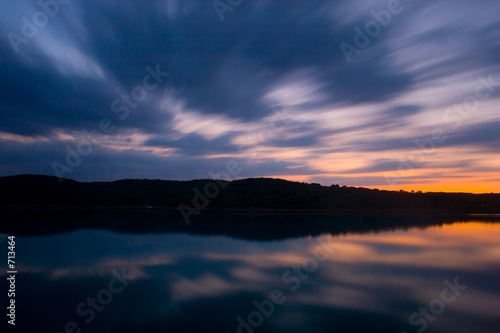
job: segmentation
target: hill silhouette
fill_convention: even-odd
[[[57,177],[37,175],[19,175],[0,178],[0,205],[23,207],[32,206],[71,207],[149,207],[178,209],[180,205],[198,210],[254,210],[287,211],[364,212],[395,212],[400,213],[423,212],[463,214],[500,214],[500,194],[440,193],[415,193],[340,186],[336,185],[327,186],[267,178],[253,178],[230,181],[216,181],[208,179],[186,181],[129,179],[106,182],[81,182],[65,179],[61,182]]]

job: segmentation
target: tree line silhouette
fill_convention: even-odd
[[[267,178],[249,178],[240,180],[218,182],[224,186],[215,197],[210,199],[207,210],[240,210],[346,212],[393,212],[400,213],[421,212],[469,214],[487,214],[500,213],[500,194],[481,194],[436,192],[418,193],[399,191],[391,191],[334,185],[327,186]],[[204,179],[185,181],[134,179],[129,179],[106,182],[81,182],[65,179],[61,182],[57,177],[37,175],[19,175],[0,178],[0,206],[34,206],[133,207],[178,208],[180,204],[193,205],[194,188],[203,189],[205,185],[214,180]]]

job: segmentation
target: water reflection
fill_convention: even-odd
[[[409,325],[409,317],[441,297],[446,280],[451,283],[456,279],[467,288],[440,313],[427,322],[426,332],[498,332],[500,326],[496,319],[500,313],[500,224],[471,221],[423,228],[337,235],[329,234],[267,242],[257,242],[218,236],[205,237],[182,234],[121,234],[109,231],[87,229],[46,236],[18,236],[18,308],[17,329],[27,330],[63,332],[67,323],[73,320],[83,332],[229,332],[337,332],[416,332],[423,324]],[[121,272],[136,277],[100,311],[95,310],[95,319],[88,323],[76,310],[78,305],[107,288],[115,270]],[[419,314],[413,321],[422,323],[423,316]],[[316,258],[316,267],[310,258]]]

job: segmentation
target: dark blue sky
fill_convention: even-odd
[[[232,1],[171,0],[153,1],[105,0],[99,1],[57,0],[49,1],[1,0],[0,33],[0,176],[36,172],[81,180],[113,180],[121,178],[204,179],[237,163],[235,178],[265,176],[359,186],[490,191],[500,185],[499,169],[500,25],[500,1],[367,1]]]

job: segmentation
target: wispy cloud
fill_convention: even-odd
[[[222,23],[211,2],[189,1],[153,1],[146,4],[126,0],[86,3],[72,1],[60,7],[57,14],[16,50],[8,36],[13,33],[23,37],[23,28],[41,8],[36,2],[24,0],[6,5],[0,16],[0,81],[0,168],[2,175],[26,172],[53,174],[50,161],[65,159],[65,144],[78,142],[81,131],[93,129],[102,118],[118,119],[110,109],[111,102],[122,94],[127,94],[143,78],[145,66],[160,63],[170,71],[169,80],[144,101],[70,177],[81,180],[141,177],[185,179],[205,177],[229,158],[247,159],[237,150],[272,117],[274,107],[285,107],[293,121],[279,137],[261,147],[243,176],[282,176],[292,179],[382,187],[387,185],[383,172],[397,171],[399,164],[417,149],[415,139],[426,140],[436,128],[445,131],[447,138],[415,173],[398,185],[404,188],[448,187],[457,182],[464,184],[464,190],[491,191],[500,184],[493,175],[500,162],[494,158],[498,152],[500,80],[500,23],[498,2],[485,0],[480,5],[467,1],[408,2],[402,1],[403,10],[348,64],[339,45],[353,40],[356,30],[375,18],[371,12],[385,9],[388,2],[362,0],[343,2],[324,0],[287,6],[273,2],[254,2],[235,7]],[[496,83],[483,90],[490,94],[469,117],[463,117],[458,127],[442,118],[444,114],[476,91],[479,76],[489,77]]]

